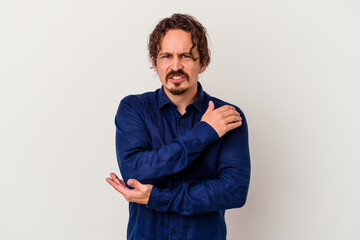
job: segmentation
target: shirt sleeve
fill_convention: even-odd
[[[144,113],[141,105],[135,96],[128,96],[121,101],[115,118],[116,132],[116,152],[120,171],[125,182],[132,177],[144,184],[156,184],[168,176],[179,172],[185,168],[200,155],[203,150],[212,143],[219,139],[219,137],[215,130],[208,124],[202,121],[198,122],[193,128],[180,138],[175,139],[171,142],[156,149],[151,149],[151,137],[144,120]]]
[[[154,185],[147,206],[149,208],[161,212],[175,212],[182,215],[192,215],[215,211],[241,207],[245,204],[249,187],[250,177],[250,159],[248,139],[248,133],[246,119],[242,113],[242,126],[231,131],[224,135],[219,158],[218,179],[205,180],[197,184],[191,185],[188,183],[184,183],[177,187],[172,189],[160,189]]]

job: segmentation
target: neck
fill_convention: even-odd
[[[197,98],[198,87],[196,85],[196,88],[190,89],[188,89],[185,93],[178,95],[174,95],[168,91],[164,89],[167,96],[171,102],[177,106],[177,109],[182,116],[186,111],[186,107],[194,102]]]

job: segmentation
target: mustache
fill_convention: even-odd
[[[176,71],[173,71],[169,72],[166,76],[166,82],[171,76],[176,75],[184,75],[187,80],[189,80],[189,75],[182,70],[180,69]]]

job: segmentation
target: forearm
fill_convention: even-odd
[[[200,214],[208,212],[241,207],[245,204],[249,186],[250,173],[245,171],[237,175],[234,175],[229,172],[225,173],[218,179],[204,181],[195,185],[191,185],[185,183],[174,189],[160,189],[154,186],[151,193],[147,207],[160,212],[175,212],[182,215],[191,215]]]
[[[217,164],[217,179],[205,180],[192,185],[185,183],[174,189],[160,189],[155,186],[150,196],[148,207],[155,210],[163,212],[176,212],[180,214],[187,215],[199,214],[207,212],[239,207],[244,206],[247,196],[250,179],[250,158],[247,127],[245,116],[243,114],[243,126],[230,132],[222,139],[219,157]]]
[[[212,143],[218,139],[218,136],[211,126],[204,122],[199,122],[187,133],[183,136],[177,139],[175,139],[170,143],[153,150],[144,149],[141,143],[131,142],[130,136],[126,133],[121,131],[121,127],[117,129],[116,140],[116,148],[119,167],[125,182],[130,178],[134,178],[143,183],[147,183],[154,184],[165,177],[180,172],[196,159],[202,152],[207,147]],[[131,147],[128,146],[130,142]]]
[[[120,104],[115,118],[116,130],[116,148],[117,158],[120,170],[125,182],[130,178],[136,179],[143,183],[155,184],[166,177],[181,171],[194,161],[209,145],[219,139],[219,137],[215,130],[206,122],[200,121],[184,135],[169,142],[162,145],[158,143],[156,148],[154,148],[154,142],[151,134],[149,130],[150,126],[146,125],[143,104],[138,101],[136,97],[131,96],[123,99]],[[152,134],[155,134],[153,129]]]
[[[123,99],[119,107],[117,115],[115,119],[116,127],[116,145],[117,157],[121,173],[125,181],[130,178],[134,178],[143,183],[154,184],[158,183],[165,178],[171,175],[178,173],[190,165],[208,146],[216,141],[226,133],[234,128],[238,128],[241,124],[241,120],[240,113],[233,106],[227,105],[222,106],[214,110],[214,103],[210,100],[208,108],[198,123],[194,122],[195,126],[180,137],[172,140],[171,136],[167,136],[164,129],[169,124],[157,124],[155,120],[148,115],[144,114],[149,108],[144,107],[144,102],[138,101],[135,96],[130,96]],[[162,145],[163,141],[167,143]]]

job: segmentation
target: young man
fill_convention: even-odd
[[[175,14],[160,21],[150,36],[149,43],[149,51],[153,66],[159,77],[163,87],[155,91],[125,97],[121,102],[115,119],[116,127],[116,149],[118,162],[124,182],[112,172],[107,180],[114,188],[122,194],[129,203],[130,214],[127,235],[128,239],[153,239],[157,240],[168,239],[192,239],[197,240],[226,239],[225,209],[241,207],[245,204],[249,185],[250,173],[250,162],[247,124],[244,115],[240,109],[205,93],[197,79],[211,61],[207,44],[206,29],[190,15]]]

